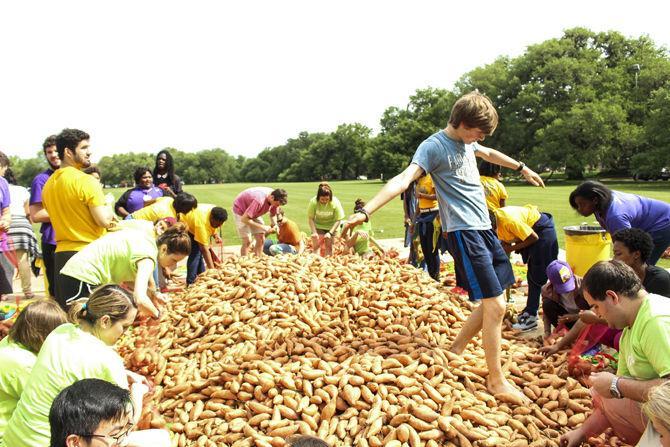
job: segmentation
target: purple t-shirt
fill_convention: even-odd
[[[0,214],[5,208],[9,208],[10,204],[10,195],[9,190],[8,183],[5,178],[0,176]],[[3,230],[0,233],[0,251],[6,251],[5,241],[6,243],[6,234]]]
[[[143,189],[139,187],[132,189],[128,195],[126,203],[124,207],[130,214],[138,210],[143,208],[145,206],[145,202],[144,198],[147,196],[152,199],[163,197],[163,191],[160,187],[152,186],[147,189]]]
[[[263,215],[269,210],[271,215],[275,215],[277,208],[271,205],[267,200],[267,196],[273,191],[271,188],[263,187],[248,188],[239,194],[234,201],[233,206],[233,212],[239,216],[242,216],[246,213],[250,218],[254,219]]]
[[[51,169],[47,169],[34,178],[31,185],[30,204],[42,204],[42,191],[45,184],[54,171]],[[40,231],[42,235],[42,241],[52,245],[56,245],[55,232],[51,223],[49,222],[43,222]]]
[[[630,228],[637,228],[649,233],[670,227],[670,204],[665,202],[619,191],[612,191],[612,201],[604,216],[597,212],[594,214],[597,220],[603,228],[612,234],[621,229]]]

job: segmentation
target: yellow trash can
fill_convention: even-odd
[[[565,240],[566,260],[571,267],[574,273],[579,276],[584,276],[588,269],[598,261],[611,259],[612,241],[610,235],[600,226],[579,225],[577,226],[564,226]]]

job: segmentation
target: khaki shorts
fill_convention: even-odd
[[[256,228],[244,223],[242,220],[242,216],[233,213],[235,224],[238,234],[241,238],[245,238],[251,236],[255,234],[264,234],[264,231]],[[264,225],[264,221],[262,217],[259,217],[252,220],[260,224]]]

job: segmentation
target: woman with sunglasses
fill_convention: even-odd
[[[94,290],[90,297],[77,300],[70,309],[69,318],[75,324],[67,323],[59,326],[46,338],[15,410],[9,422],[3,439],[4,445],[14,447],[43,447],[49,444],[50,434],[49,413],[53,400],[63,389],[77,381],[89,378],[101,379],[129,390],[134,410],[133,423],[137,422],[141,414],[142,398],[148,389],[146,380],[143,376],[126,370],[121,357],[114,351],[113,346],[137,317],[137,306],[132,295],[116,285],[105,285]],[[146,445],[157,446],[169,445],[169,436],[162,430],[130,433],[127,445],[134,446]],[[116,445],[90,442],[90,446]]]

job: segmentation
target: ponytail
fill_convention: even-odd
[[[188,225],[183,222],[177,222],[167,229],[158,237],[156,242],[157,246],[166,245],[167,253],[171,254],[175,253],[180,254],[189,254],[191,250],[191,241],[188,232]]]
[[[85,322],[93,326],[101,318],[106,315],[114,322],[126,318],[131,310],[137,308],[136,303],[131,293],[117,285],[110,284],[97,287],[88,298],[82,298],[73,302],[68,313],[69,320],[76,324]]]
[[[332,190],[330,186],[327,182],[322,182],[321,184],[320,182],[317,192],[317,201],[320,197],[324,197],[324,196],[328,197],[332,200],[333,195]]]

